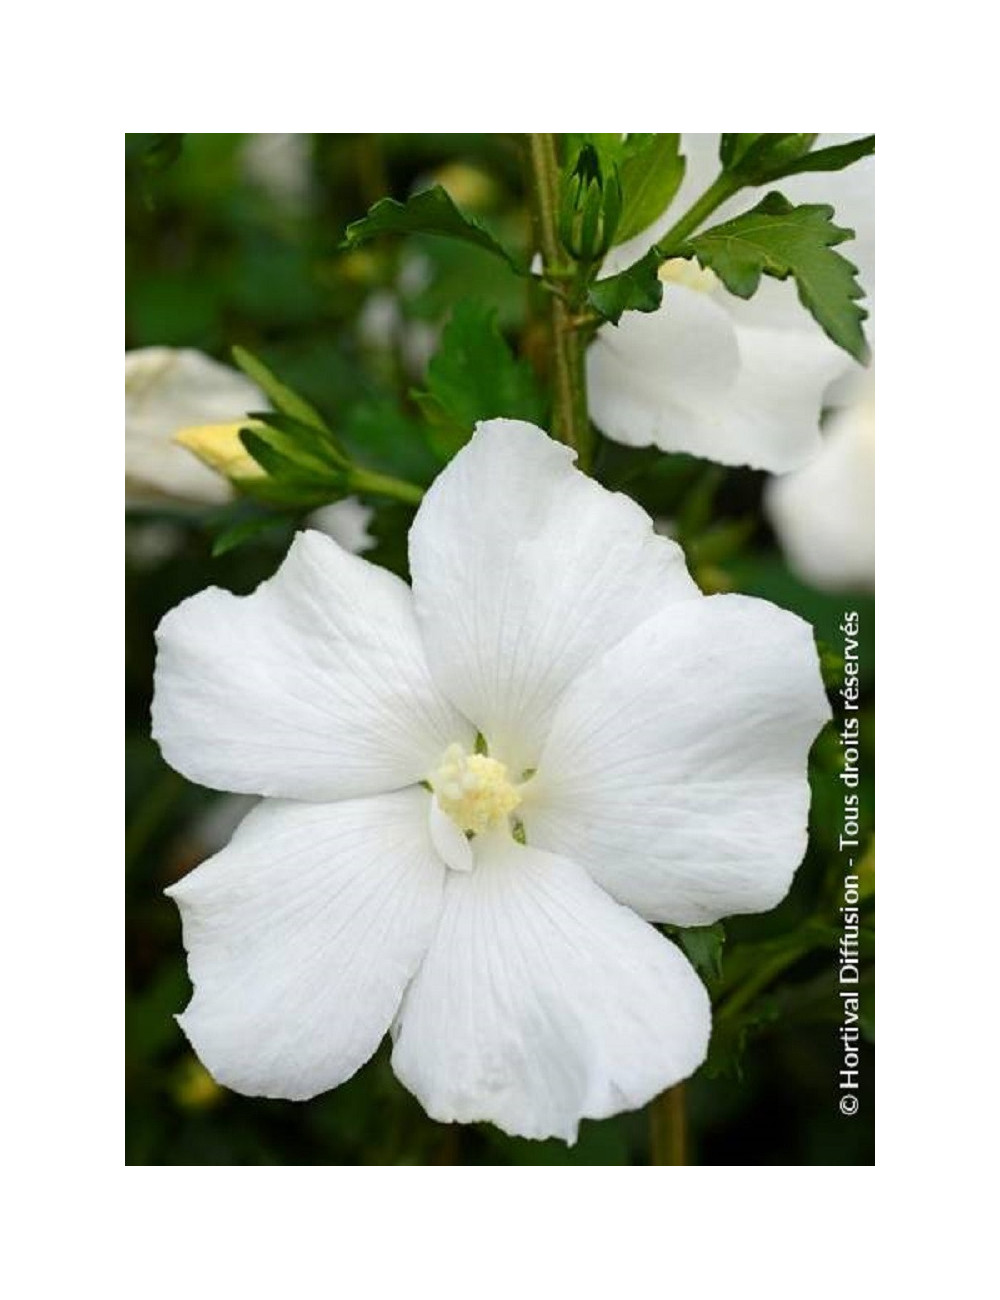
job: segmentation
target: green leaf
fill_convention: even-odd
[[[701,975],[708,981],[714,981],[720,978],[722,973],[722,956],[725,939],[725,932],[722,924],[718,922],[709,926],[681,929],[678,933],[678,939],[686,955]]]
[[[214,539],[211,550],[212,557],[216,558],[225,554],[264,532],[286,528],[293,522],[289,519],[279,515],[265,515],[246,519],[226,529]]]
[[[234,346],[232,350],[233,357],[240,369],[262,389],[277,409],[306,425],[316,429],[326,431],[327,427],[322,417],[313,407],[274,375],[266,365],[242,347]]]
[[[332,477],[338,479],[342,477],[341,472],[346,466],[346,461],[317,438],[317,431],[279,413],[264,412],[250,416],[255,422],[250,431],[291,464],[308,473],[326,480]]]
[[[856,301],[864,295],[855,266],[832,247],[854,237],[852,231],[832,224],[833,209],[825,204],[793,206],[780,194],[772,191],[752,210],[690,239],[685,248],[685,255],[695,254],[701,263],[715,271],[730,292],[747,299],[757,290],[762,273],[781,280],[793,275],[800,299],[830,338],[860,362],[867,360],[868,351],[861,324],[868,314]]]
[[[414,416],[403,412],[392,399],[383,397],[369,400],[354,407],[345,418],[340,434],[354,462],[365,468],[400,476],[425,488],[433,481],[445,462],[432,448],[425,423]]]
[[[746,185],[759,185],[786,173],[784,169],[792,164],[808,151],[816,139],[816,133],[763,133],[747,135],[723,135],[720,147],[720,158],[726,171],[735,176]]]
[[[655,247],[619,274],[595,282],[588,291],[588,302],[603,319],[617,324],[625,310],[636,310],[646,312],[657,310],[662,300],[663,286],[657,275],[661,259]]]
[[[627,137],[619,170],[623,195],[623,206],[614,242],[621,243],[645,230],[662,215],[673,199],[683,179],[686,163],[679,150],[680,134],[644,134]]]
[[[875,154],[875,136],[871,135],[847,143],[818,150],[807,154],[774,175],[766,179],[773,180],[784,176],[809,172],[830,172],[843,169],[864,157]]]
[[[126,134],[125,156],[127,164],[136,165],[148,172],[161,171],[172,165],[181,155],[185,135],[174,133],[172,134]]]
[[[284,445],[290,458],[323,468],[339,469],[348,466],[348,459],[331,432],[305,423],[281,411],[266,411],[251,414],[248,418],[265,426],[282,439],[270,438],[272,445],[279,449]]]
[[[267,427],[258,426],[254,429],[245,428],[240,431],[240,439],[249,454],[265,472],[265,476],[244,478],[235,481],[239,490],[249,497],[277,507],[301,510],[315,508],[330,503],[346,493],[347,481],[344,473],[327,467],[303,464],[298,450],[289,455],[289,449],[280,432]]]
[[[480,222],[460,210],[443,187],[435,186],[410,197],[404,204],[387,197],[376,203],[365,216],[347,226],[341,248],[349,249],[383,234],[428,234],[444,236],[474,244],[502,258],[518,273],[527,275],[527,267],[490,234]]]
[[[497,327],[495,312],[472,299],[457,304],[442,336],[441,345],[429,365],[426,378],[427,390],[413,394],[431,428],[432,442],[441,455],[450,457],[467,441],[476,422],[498,416],[545,424],[546,402],[529,363],[517,360]]]
[[[722,133],[720,137],[719,159],[725,170],[733,170],[754,144],[763,138],[762,133]]]

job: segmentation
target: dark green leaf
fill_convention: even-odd
[[[875,136],[871,135],[857,140],[811,152],[800,158],[775,175],[766,179],[773,180],[784,176],[809,172],[829,172],[843,169],[864,157],[874,154],[875,148]]]
[[[128,165],[136,165],[148,172],[161,171],[173,164],[180,156],[183,148],[184,134],[126,134],[125,158]]]
[[[384,398],[357,405],[348,414],[340,431],[343,441],[357,464],[367,468],[401,477],[411,482],[427,487],[446,462],[433,451],[425,423],[401,411],[392,399]]]
[[[676,134],[647,134],[627,137],[619,170],[623,199],[622,213],[618,224],[615,242],[620,243],[640,233],[660,217],[672,201],[684,177],[685,161],[679,150],[680,135]]]
[[[283,435],[284,442],[292,459],[302,458],[311,463],[335,469],[347,466],[348,459],[330,432],[304,423],[281,411],[250,413],[253,420],[266,426],[276,434]],[[272,441],[272,445],[279,446],[278,441]]]
[[[432,429],[432,441],[442,454],[449,457],[467,441],[477,421],[498,417],[519,419],[542,425],[545,420],[545,400],[529,363],[517,360],[498,329],[494,312],[473,300],[458,303],[443,334],[439,349],[428,367],[426,390],[414,396]]]
[[[761,185],[785,173],[785,170],[809,150],[816,139],[816,133],[764,133],[757,135],[723,136],[720,154],[725,170],[735,176],[745,185]]]
[[[857,268],[832,247],[853,237],[853,232],[832,224],[833,208],[825,204],[793,206],[780,193],[772,192],[750,211],[692,238],[684,250],[717,273],[730,292],[747,299],[757,290],[762,273],[782,280],[793,275],[800,299],[831,339],[859,361],[866,361],[868,351],[861,324],[868,314],[856,301],[865,294],[856,278]]]
[[[663,286],[657,275],[661,258],[655,248],[620,273],[596,282],[588,290],[588,302],[601,317],[616,324],[625,310],[636,310],[646,312],[657,310],[662,300]]]
[[[410,197],[404,204],[389,198],[379,200],[365,216],[347,226],[342,248],[352,248],[382,234],[430,234],[444,236],[472,243],[501,257],[516,271],[526,274],[527,268],[484,228],[480,222],[460,210],[443,187],[435,186]]]
[[[288,527],[292,521],[282,516],[266,515],[247,519],[225,530],[214,539],[211,552],[213,557],[218,557],[227,553],[264,532]]]
[[[347,486],[345,475],[333,469],[304,465],[300,459],[292,459],[280,432],[264,427],[240,430],[240,438],[247,451],[264,471],[266,475],[238,480],[235,485],[247,496],[274,506],[292,509],[312,509],[331,502],[345,493]]]
[[[306,425],[321,430],[327,430],[323,419],[313,407],[274,375],[266,365],[243,348],[235,345],[231,351],[235,361],[242,371],[262,389],[277,409]]]
[[[753,145],[762,138],[762,133],[722,133],[720,137],[719,159],[726,170],[733,170],[739,162]]]
[[[329,447],[320,441],[316,431],[278,413],[262,413],[252,415],[254,423],[250,431],[291,464],[311,475],[318,476],[324,480],[333,479],[339,481],[346,462],[335,454],[331,455]]]
[[[703,978],[710,982],[722,977],[722,956],[725,939],[725,932],[722,924],[718,922],[709,926],[685,928],[678,932],[678,939],[685,953]]]

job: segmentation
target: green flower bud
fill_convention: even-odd
[[[563,246],[575,260],[585,263],[600,261],[611,247],[621,214],[622,192],[617,167],[607,174],[603,173],[597,152],[591,144],[582,147],[571,171],[564,170],[560,188],[560,205],[558,217],[558,231]]]

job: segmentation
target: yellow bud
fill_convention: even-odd
[[[250,420],[229,423],[194,426],[183,429],[174,435],[174,441],[194,453],[202,462],[229,479],[237,481],[265,476],[265,472],[247,452],[239,437],[240,429],[254,427]]]

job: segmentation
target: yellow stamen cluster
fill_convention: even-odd
[[[521,802],[522,797],[517,787],[509,781],[506,765],[483,754],[467,754],[459,744],[452,744],[446,750],[438,767],[430,776],[430,785],[442,810],[465,832],[479,834],[498,829]]]

